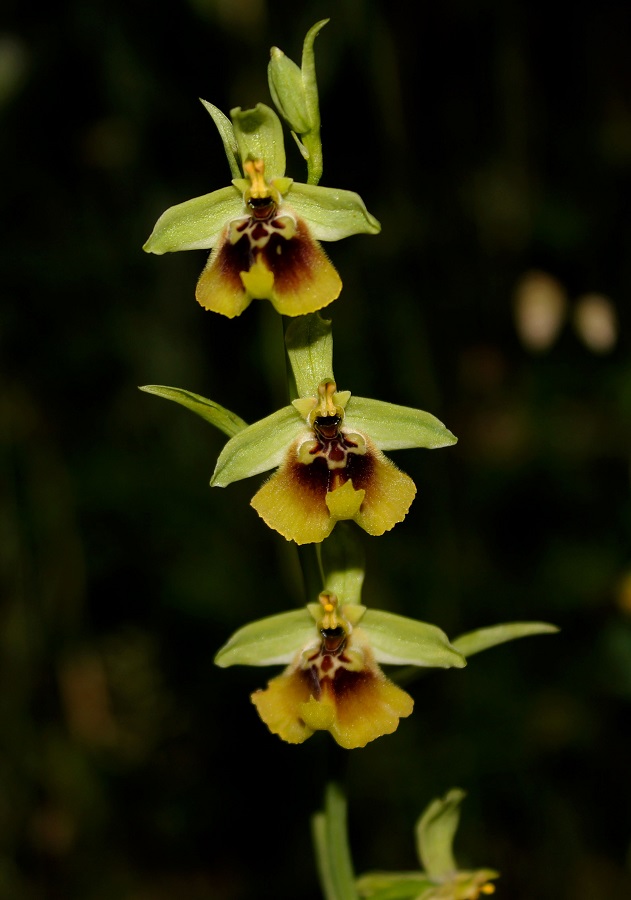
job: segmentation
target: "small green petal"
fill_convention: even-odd
[[[196,249],[211,249],[217,242],[227,223],[245,214],[242,194],[232,185],[170,207],[161,215],[143,248],[147,252],[159,255],[168,252]]]
[[[436,626],[416,620],[380,610],[368,609],[361,622],[361,627],[368,637],[375,654],[376,662],[387,664],[410,665],[447,668],[452,667],[461,668],[466,665],[466,660],[450,643],[446,635]]]
[[[200,100],[211,116],[220,134],[233,178],[238,178],[241,174],[238,158],[238,147],[234,132],[233,125],[227,116],[214,105],[200,98]]]
[[[556,633],[560,630],[552,624],[539,622],[513,622],[476,630],[462,635],[452,641],[452,645],[467,658],[474,654],[497,645],[522,637],[550,633]]]
[[[332,354],[333,350],[332,325],[330,320],[323,319],[317,312],[294,318],[286,328],[285,339],[287,352],[294,378],[298,397],[316,397],[318,386],[322,381],[333,380]]]
[[[369,436],[380,450],[393,450],[420,447],[432,449],[453,445],[458,439],[435,417],[428,412],[382,401],[358,397],[353,395],[346,408],[344,425],[348,429],[354,429]]]
[[[381,229],[380,223],[367,210],[360,196],[354,192],[294,182],[286,196],[287,203],[308,223],[312,235],[316,240],[335,241],[358,233],[378,234]]]
[[[430,880],[421,872],[375,872],[366,874],[357,879],[356,886],[360,897],[372,900],[416,900],[425,891],[435,886],[435,883]]]
[[[287,406],[265,418],[254,423],[238,433],[225,445],[218,459],[210,484],[214,486],[223,487],[233,482],[264,472],[281,465],[292,443],[305,428],[305,424],[296,411],[293,406]]]
[[[417,822],[416,828],[417,850],[423,868],[433,881],[441,881],[454,874],[457,868],[452,849],[454,837],[458,827],[460,816],[460,805],[466,794],[461,789],[453,788],[441,799],[436,799],[429,804]]]
[[[271,108],[260,103],[252,109],[242,110],[239,106],[230,112],[241,159],[244,163],[247,159],[263,159],[265,164],[265,180],[284,176],[286,162],[282,126],[279,118]]]
[[[218,652],[215,657],[215,664],[223,668],[233,665],[244,665],[261,666],[281,664],[285,665],[291,662],[299,651],[311,642],[318,642],[319,636],[312,617],[305,608],[276,615],[252,622],[239,629]]]
[[[204,397],[182,389],[159,385],[146,385],[139,387],[142,391],[171,400],[185,407],[200,416],[230,437],[232,437],[247,428],[247,423],[234,413]]]
[[[358,624],[367,611],[367,607],[357,603],[345,603],[340,609],[341,616],[348,621],[353,627]],[[322,618],[322,605],[317,601],[312,603],[308,603],[306,607],[313,619],[316,623],[320,622]]]

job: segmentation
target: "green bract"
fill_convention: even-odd
[[[192,411],[231,437],[247,427],[247,423],[235,414],[210,400],[194,393],[177,388],[157,385],[140,386],[140,390],[174,401]]]
[[[347,832],[347,806],[343,792],[337,784],[329,782],[326,789],[324,809],[312,817],[312,830],[319,876],[326,900],[358,900],[354,884],[354,876]]]
[[[458,828],[460,816],[460,805],[465,796],[465,792],[459,789],[452,789],[441,799],[436,799],[430,803],[418,821],[416,827],[417,851],[422,865],[431,879],[438,880],[454,872],[457,868],[452,849],[454,837]]]

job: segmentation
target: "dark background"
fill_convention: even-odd
[[[239,625],[304,601],[293,547],[265,528],[248,504],[261,478],[211,492],[207,484],[224,437],[188,412],[136,390],[147,382],[175,385],[209,396],[252,422],[284,404],[279,323],[268,303],[255,303],[233,323],[200,309],[192,295],[204,252],[149,257],[140,250],[158,215],[170,205],[229,184],[229,171],[218,135],[198,96],[224,109],[269,101],[265,67],[273,43],[299,61],[304,34],[317,19],[332,17],[316,41],[325,161],[322,184],[358,191],[384,227],[380,237],[358,236],[326,247],[346,286],[332,309],[339,388],[432,411],[460,437],[454,448],[393,454],[420,489],[407,521],[379,540],[368,538],[367,603],[437,623],[451,635],[508,620],[546,620],[561,626],[560,635],[525,639],[474,658],[464,672],[430,672],[410,687],[417,708],[395,733],[349,754],[350,833],[357,870],[416,867],[412,825],[429,800],[456,785],[468,791],[456,849],[461,866],[499,868],[498,897],[511,900],[605,900],[631,896],[629,857],[631,790],[631,567],[629,557],[630,286],[631,34],[625,4],[573,4],[453,0],[439,4],[344,0],[335,3],[240,0],[70,2],[42,7],[8,0],[0,32],[1,316],[0,395],[3,475],[0,514],[0,894],[1,900],[287,900],[319,898],[307,817],[319,807],[332,741],[327,733],[290,747],[268,733],[247,698],[273,671],[214,668],[213,654]],[[530,271],[545,271],[566,308],[556,338],[536,350],[515,322],[515,290]],[[573,324],[584,295],[603,294],[615,325],[613,339],[596,351]],[[288,174],[304,181],[304,168],[288,137]]]

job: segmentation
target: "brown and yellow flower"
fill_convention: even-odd
[[[409,716],[413,709],[413,699],[385,676],[377,664],[368,639],[359,626],[354,628],[343,612],[351,614],[359,607],[350,607],[339,613],[335,596],[324,593],[320,595],[324,615],[318,624],[320,634],[312,646],[302,650],[282,675],[271,680],[266,689],[256,691],[251,699],[269,730],[289,743],[301,743],[318,730],[328,730],[339,745],[347,749],[359,748],[378,737],[396,731],[400,718]]]
[[[244,167],[249,183],[244,192],[244,203],[247,214],[227,224],[197,283],[196,298],[204,308],[231,317],[240,315],[254,299],[269,299],[280,314],[292,316],[308,313],[326,306],[340,295],[342,284],[341,279],[320,245],[312,236],[307,223],[294,212],[289,204],[283,202],[280,187],[292,186],[290,179],[275,179],[269,183],[264,178],[264,160],[247,160]]]
[[[222,487],[234,480],[276,467],[277,471],[262,486],[251,501],[254,508],[268,525],[286,538],[300,544],[322,542],[340,520],[353,520],[370,535],[380,535],[405,518],[417,490],[411,478],[400,470],[382,453],[382,447],[392,449],[414,446],[445,446],[456,440],[437,419],[425,412],[372,400],[351,397],[350,392],[338,392],[334,381],[329,379],[319,385],[316,396],[295,400],[292,405],[241,431],[227,443],[219,458],[211,484]]]
[[[381,225],[367,210],[361,198],[353,192],[299,183],[285,176],[285,156],[281,123],[273,110],[262,104],[251,110],[232,109],[232,122],[211,104],[203,101],[221,133],[233,177],[229,186],[171,207],[161,215],[143,249],[158,254],[180,250],[208,249],[212,251],[196,286],[196,298],[204,308],[232,318],[241,314],[254,299],[269,299],[279,313],[293,317],[316,311],[328,305],[339,296],[342,286],[340,277],[318,241],[335,241],[357,233],[378,233]]]
[[[380,664],[462,668],[466,661],[441,630],[430,624],[367,607],[355,602],[338,603],[338,595],[327,589],[306,608],[276,615],[250,623],[237,631],[216,655],[215,661],[221,668],[236,664],[260,666],[282,664],[287,666],[282,674],[270,680],[266,688],[254,692],[251,698],[260,716],[270,731],[289,743],[302,743],[316,731],[329,731],[338,744],[347,749],[360,748],[378,737],[395,731],[400,719],[411,715],[413,699],[382,672]]]

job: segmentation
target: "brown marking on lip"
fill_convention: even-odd
[[[324,503],[324,497],[327,491],[333,490],[352,478],[355,490],[369,489],[371,477],[374,470],[375,462],[372,453],[368,452],[364,454],[348,453],[346,457],[346,464],[343,468],[329,469],[326,458],[318,455],[311,463],[302,463],[295,459],[291,461],[291,475],[296,481],[300,490],[304,491],[313,500],[318,500]],[[311,453],[315,454],[319,452],[317,448]],[[338,459],[336,451],[333,459]]]
[[[335,673],[334,677],[331,681],[331,688],[337,700],[343,699],[346,694],[354,692],[375,677],[372,673],[366,670],[358,671],[350,671],[343,667],[339,667]]]
[[[315,243],[306,225],[302,220],[298,219],[296,223],[296,233],[292,238],[288,239],[277,233],[271,234],[268,242],[262,250],[263,258],[274,273],[276,287],[279,293],[296,291],[316,278],[314,274],[320,255],[325,252]],[[282,227],[283,223],[277,218],[279,224],[274,227]]]

